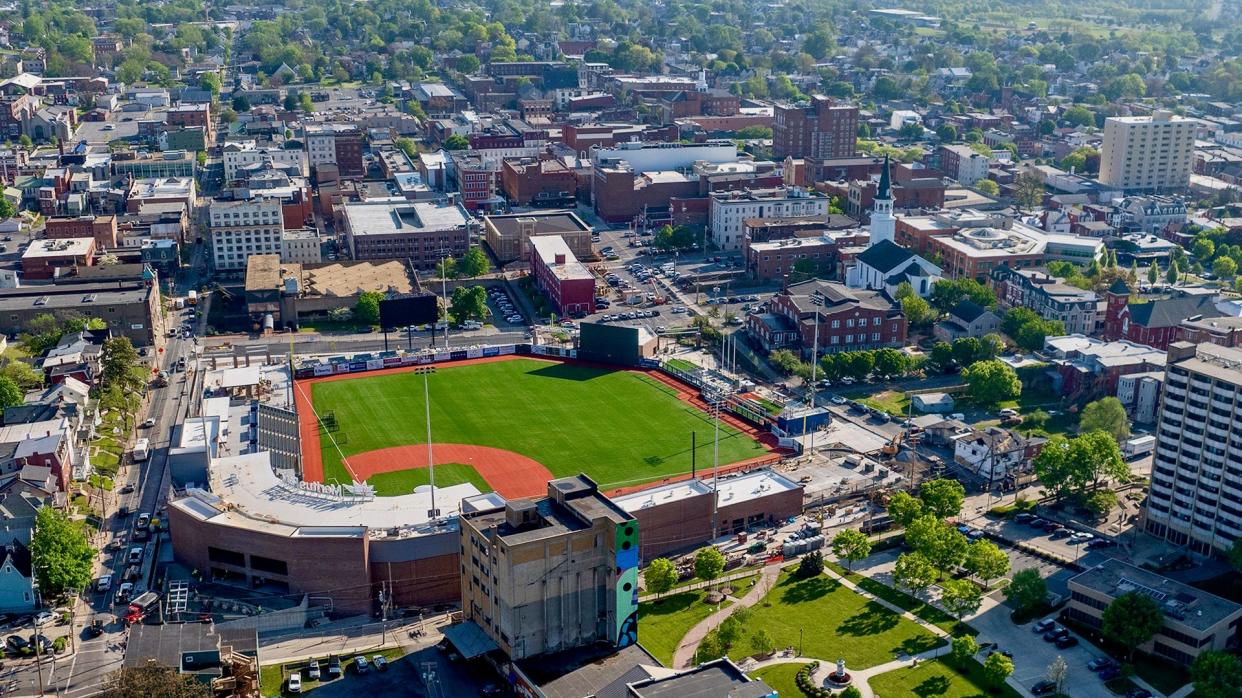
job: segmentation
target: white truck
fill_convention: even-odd
[[[1156,440],[1155,435],[1140,435],[1126,440],[1122,445],[1122,451],[1125,458],[1132,459],[1148,454],[1154,451]]]
[[[149,439],[145,438],[137,440],[134,445],[132,453],[133,459],[135,462],[148,460],[149,454]]]
[[[195,290],[189,290],[187,296],[186,303],[190,306],[196,306],[198,301],[198,292]]]

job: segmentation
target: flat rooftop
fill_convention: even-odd
[[[302,266],[302,287],[307,295],[347,297],[365,291],[392,292],[405,295],[415,291],[415,285],[402,259],[382,261],[352,261]]]
[[[558,235],[544,235],[530,238],[530,243],[542,263],[550,269],[559,280],[587,280],[595,278],[585,265],[581,264],[576,258],[562,236]],[[562,258],[563,262],[557,263],[558,255]]]
[[[695,479],[681,482],[673,483],[628,494],[614,497],[613,501],[624,510],[631,513],[654,506],[658,506],[699,496],[708,495],[712,492],[710,485],[700,480]]]
[[[1069,584],[1087,588],[1114,598],[1132,592],[1144,594],[1159,603],[1168,623],[1180,625],[1202,632],[1232,618],[1242,617],[1242,605],[1214,595],[1151,571],[1146,570],[1114,558],[1109,558],[1069,580]]]
[[[472,219],[459,205],[443,202],[412,202],[402,197],[387,197],[379,199],[345,204],[343,209],[351,234],[355,236],[399,234],[426,231],[453,229],[467,225]]]
[[[95,247],[95,240],[91,237],[76,238],[41,239],[33,241],[22,255],[23,259],[50,257],[84,256]]]
[[[560,233],[573,233],[588,232],[592,229],[575,213],[571,211],[557,211],[553,212],[535,212],[527,213],[483,216],[485,223],[489,223],[501,237],[515,237],[519,235],[524,220],[534,221],[535,233],[540,235]]]

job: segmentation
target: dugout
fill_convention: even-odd
[[[577,358],[588,361],[626,366],[638,366],[641,359],[653,357],[656,353],[657,337],[644,328],[619,325],[583,322],[580,326],[580,334]]]

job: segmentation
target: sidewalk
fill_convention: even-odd
[[[398,645],[410,652],[432,646],[441,641],[440,627],[448,624],[448,615],[442,615],[424,619],[420,622],[425,633],[422,637],[412,638],[409,633],[420,625],[419,619],[405,619],[383,623],[378,622],[334,628],[319,628],[293,635],[278,636],[260,642],[264,664],[292,662],[331,655],[346,655],[377,650],[382,647]]]
[[[672,664],[673,668],[684,668],[692,665],[697,647],[703,638],[712,630],[717,627],[737,609],[750,607],[759,601],[775,583],[783,567],[779,565],[770,565],[760,571],[758,581],[745,596],[735,600],[732,604],[717,611],[690,629],[683,638],[675,651]]]

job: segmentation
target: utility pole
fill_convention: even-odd
[[[810,295],[810,301],[815,308],[814,313],[814,319],[813,350],[811,359],[811,376],[810,407],[804,414],[802,429],[802,436],[807,436],[807,420],[809,413],[814,411],[816,400],[818,349],[818,322],[823,300],[822,295],[817,292]],[[814,429],[810,436],[810,444],[808,450],[808,455],[814,456]]]
[[[415,372],[423,375],[426,418],[427,440],[427,458],[431,495],[431,508],[428,516],[433,519],[438,518],[438,510],[436,506],[436,496],[434,470],[434,461],[429,393],[429,382],[428,375],[435,372],[435,366],[422,366],[416,368]]]
[[[713,530],[712,537],[714,541],[719,535],[719,527],[718,506],[719,502],[718,483],[719,455],[719,433],[720,411],[724,397],[715,391],[712,395],[712,400],[714,423],[713,456],[713,474],[712,478],[713,502],[712,526]],[[724,344],[722,340],[721,345],[721,361],[723,365]]]

